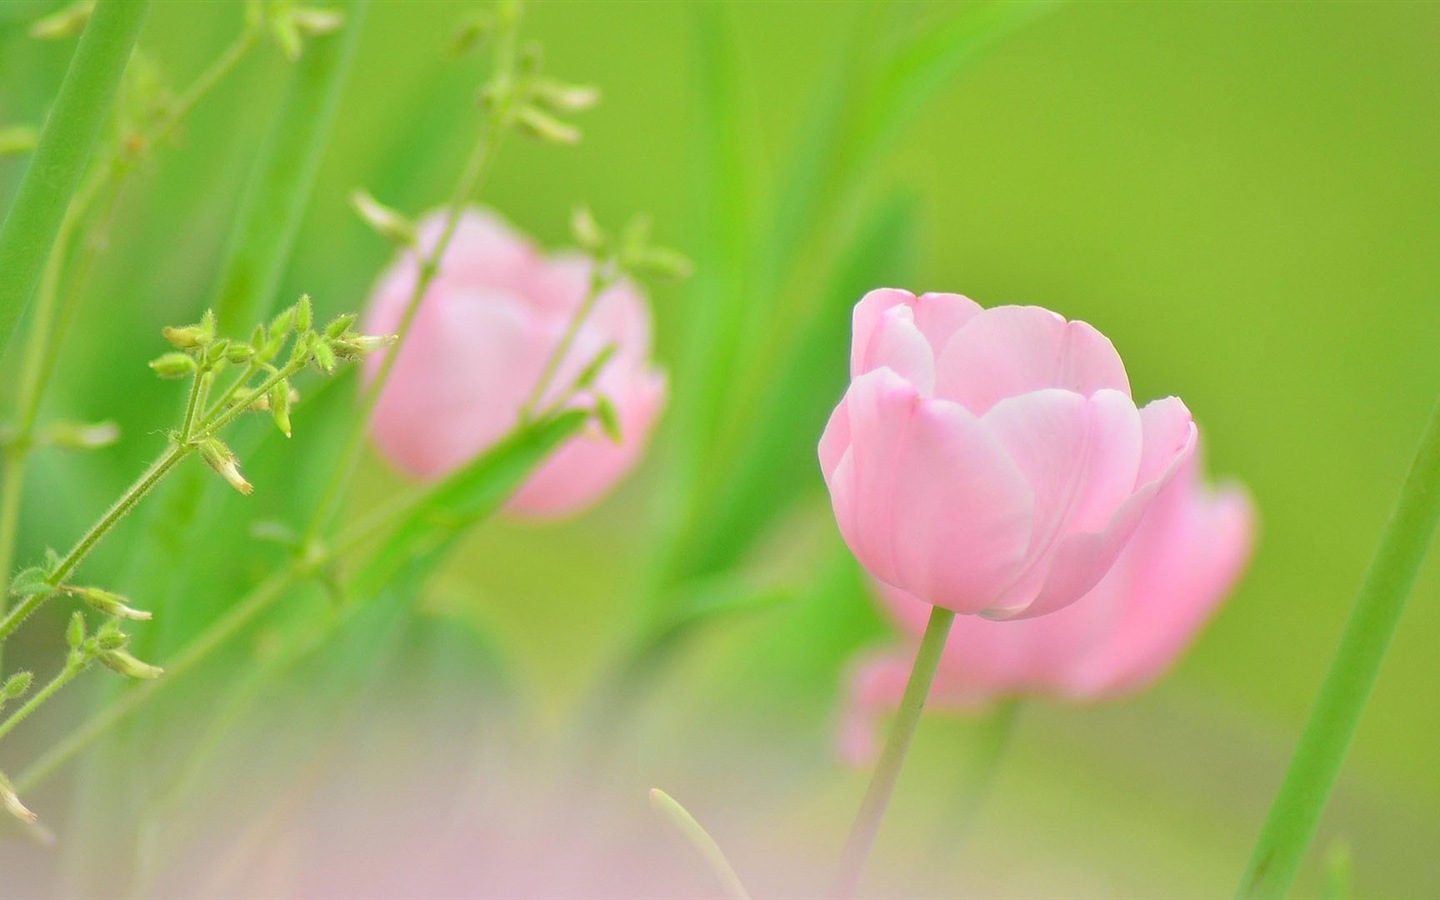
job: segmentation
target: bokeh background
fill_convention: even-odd
[[[665,784],[708,823],[761,895],[795,887],[778,852],[836,853],[865,781],[833,758],[838,682],[854,650],[889,640],[835,534],[812,446],[844,383],[852,282],[869,272],[914,290],[960,291],[983,303],[1036,302],[1098,326],[1122,351],[1138,398],[1180,394],[1203,426],[1211,469],[1248,484],[1262,513],[1261,541],[1249,576],[1187,657],[1161,684],[1136,698],[1089,708],[1029,703],[989,799],[965,845],[908,890],[998,896],[1220,896],[1233,891],[1440,383],[1440,54],[1440,5],[1415,3],[1070,3],[1043,10],[945,72],[872,159],[838,170],[811,165],[816,123],[876,71],[891,48],[973,12],[965,4],[545,2],[531,4],[525,24],[554,74],[600,85],[606,94],[575,149],[510,141],[485,192],[486,201],[546,244],[564,244],[570,207],[588,201],[603,222],[649,211],[659,239],[694,255],[696,282],[653,291],[660,357],[675,369],[676,408],[642,469],[605,503],[578,519],[544,528],[493,521],[471,534],[432,589],[452,626],[470,628],[510,672],[538,733],[563,742],[569,716],[621,641],[675,521],[675,494],[698,466],[721,485],[692,506],[756,537],[720,554],[748,585],[784,585],[787,598],[698,628],[626,726],[624,784]],[[43,458],[27,493],[25,555],[69,541],[156,449],[178,399],[146,371],[160,325],[193,319],[205,305],[248,167],[284,87],[285,63],[271,50],[247,60],[132,186],[48,408],[61,414],[119,419],[129,440],[99,455]],[[445,198],[473,134],[477,63],[446,61],[442,50],[467,4],[372,2],[356,62],[280,297],[309,291],[326,313],[358,307],[390,251],[349,212],[345,196],[358,184],[398,207],[421,212]],[[1417,586],[1298,891],[1318,894],[1325,848],[1342,841],[1353,854],[1357,897],[1440,896],[1440,656],[1440,569],[1429,564]],[[927,850],[979,730],[973,722],[927,719],[880,843],[876,879],[901,878]],[[725,479],[745,466],[747,402],[820,322],[830,323],[815,377],[785,382],[791,432],[773,432],[777,509],[726,506]],[[70,46],[28,41],[23,26],[52,3],[0,2],[0,121],[38,121],[59,83]],[[182,84],[237,32],[239,4],[161,1],[152,10],[140,44]],[[713,390],[728,418],[697,440],[695,343],[738,346]],[[32,752],[84,712],[80,695],[41,718],[14,752]],[[467,668],[426,683],[459,710],[481,692]],[[353,505],[365,509],[401,483],[373,458]],[[753,248],[728,258],[715,223],[735,208]],[[175,723],[226,681],[217,675],[165,709]],[[95,557],[96,571],[121,569],[131,529]],[[834,202],[791,203],[807,172]],[[0,199],[11,196],[22,164],[0,160]],[[46,627],[30,627],[22,653],[45,659]],[[218,496],[207,509],[221,519],[255,509]],[[723,303],[731,318],[706,324],[706,303]],[[796,260],[767,258],[767,246],[800,248]],[[815,238],[766,244],[786,227]],[[855,261],[854,233],[875,257]]]

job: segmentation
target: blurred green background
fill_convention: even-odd
[[[915,239],[903,288],[962,292],[985,304],[1035,302],[1093,323],[1125,357],[1137,398],[1180,394],[1201,422],[1212,470],[1248,484],[1262,513],[1261,543],[1248,578],[1184,661],[1156,688],[1134,699],[1085,710],[1040,703],[1028,708],[976,836],[955,864],[964,884],[994,896],[1217,896],[1233,890],[1440,383],[1440,93],[1440,5],[1409,3],[1080,3],[1061,5],[1000,40],[941,84],[866,178],[853,206],[823,210],[822,230],[889,203],[913,216]],[[941,28],[963,4],[560,2],[531,6],[526,25],[556,75],[599,84],[606,94],[575,149],[510,142],[486,191],[487,202],[545,243],[564,243],[570,206],[584,200],[608,223],[648,210],[661,241],[696,253],[704,272],[710,212],[695,185],[708,177],[700,31],[721,20],[738,115],[723,125],[746,175],[733,186],[758,235],[773,227],[809,123],[846,64],[883,51],[883,38]],[[68,415],[119,418],[131,440],[95,458],[47,458],[27,493],[25,550],[68,541],[154,450],[178,400],[142,366],[160,348],[155,329],[203,309],[245,172],[282,85],[284,62],[264,51],[221,87],[132,190],[49,408]],[[828,761],[837,673],[852,647],[885,639],[853,593],[832,612],[801,602],[716,623],[658,689],[632,748],[654,773],[702,780],[689,805],[708,810],[764,793],[771,828],[809,829],[820,854],[838,843],[864,780]],[[358,307],[389,253],[347,210],[345,195],[359,184],[401,209],[427,210],[446,196],[472,135],[476,65],[444,61],[441,51],[466,4],[407,1],[372,3],[354,71],[281,295],[311,292],[325,313]],[[646,466],[602,507],[551,528],[492,523],[472,535],[445,574],[444,592],[492,630],[551,722],[558,723],[605,660],[648,577],[683,434],[662,432]],[[1347,841],[1355,857],[1356,897],[1440,896],[1440,656],[1440,568],[1426,566],[1322,828],[1301,892],[1316,893],[1324,847]],[[767,528],[752,571],[848,583],[817,469],[802,471],[800,504]],[[22,26],[51,3],[0,2],[0,122],[39,120],[62,75],[69,46],[29,42]],[[966,724],[935,721],[923,728],[880,852],[903,862],[910,838],[925,832],[970,734]],[[237,3],[156,2],[140,43],[182,84],[235,34],[242,14]],[[700,300],[684,286],[654,291],[661,359],[678,360]],[[833,379],[788,399],[823,417],[839,395]],[[734,747],[773,747],[772,770],[734,766]],[[359,507],[398,483],[372,460]],[[857,295],[825,299],[824,315],[842,323]],[[1,161],[0,198],[11,195],[21,165]],[[751,316],[785,318],[785,305],[763,296]],[[838,342],[829,367],[842,374],[849,345]],[[100,560],[114,567],[126,551],[113,545]],[[790,437],[807,454],[818,432]],[[798,283],[829,277],[801,265]]]

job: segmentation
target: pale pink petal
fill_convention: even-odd
[[[866,359],[873,334],[886,312],[893,308],[907,306],[916,299],[910,292],[898,289],[884,288],[870,291],[855,306],[852,316],[852,338],[851,371],[852,378],[857,378],[874,367],[866,366]]]
[[[496,214],[488,210],[468,209],[462,215],[439,264],[440,276],[457,287],[502,289],[527,300],[533,273],[540,262],[540,255],[533,245]],[[437,211],[425,217],[419,225],[419,244],[427,253],[437,243],[444,229],[446,212]]]
[[[818,447],[818,454],[823,475],[829,485],[842,457],[849,447],[851,439],[851,431],[847,404],[843,399],[835,407],[822,434]]]
[[[429,479],[443,475],[487,447],[515,425],[526,385],[538,377],[546,336],[535,328],[519,300],[503,295],[453,291],[447,295],[426,298],[391,373],[372,420],[372,434],[383,455],[408,474]]]
[[[980,415],[1005,398],[1049,388],[1063,388],[1086,396],[1106,387],[1129,395],[1129,384],[1122,362],[1109,341],[1084,322],[1068,322],[1056,313],[1036,307],[1002,306],[980,312],[958,331],[940,351],[937,364],[936,396],[956,401]]]
[[[600,499],[608,489],[635,465],[665,404],[667,390],[665,377],[659,373],[649,373],[641,377],[622,394],[610,396],[620,414],[621,442],[617,444],[596,425],[591,425],[582,434],[559,449],[531,475],[506,506],[507,511],[522,517],[551,519],[581,512]]]
[[[962,295],[950,293],[928,292],[913,300],[914,319],[916,327],[921,331],[936,357],[954,334],[983,310],[979,304]]]
[[[899,579],[892,582],[931,603],[971,614],[987,607],[1010,580],[1023,559],[1031,534],[1035,495],[1001,445],[974,416],[959,405],[941,401],[925,401],[916,406],[907,444],[893,476],[893,538]]]
[[[933,395],[935,367],[933,351],[915,324],[913,312],[908,306],[896,306],[886,311],[871,333],[869,344],[863,355],[863,372],[883,367],[888,368],[915,386],[922,397]]]

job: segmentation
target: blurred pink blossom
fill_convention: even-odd
[[[1175,660],[1233,587],[1249,558],[1254,540],[1254,510],[1247,494],[1240,487],[1226,486],[1213,491],[1202,482],[1193,456],[1157,496],[1135,534],[1105,578],[1081,600],[1053,614],[1031,619],[997,622],[975,617],[959,617],[952,627],[928,703],[950,710],[970,710],[1004,697],[1028,694],[1051,695],[1075,701],[1095,700],[1139,690],[1160,676]],[[859,764],[874,756],[876,720],[897,708],[908,679],[916,642],[924,630],[931,606],[902,591],[881,585],[878,592],[889,612],[913,637],[909,651],[883,653],[864,659],[853,669],[840,740],[842,756]]]
[[[1097,584],[1120,554],[1160,487],[1193,452],[1196,431],[1184,403],[1172,396],[1136,409],[1123,365],[1111,342],[1090,326],[1037,307],[1002,306],[986,310],[964,296],[885,289],[870,292],[855,306],[851,384],[820,440],[819,456],[840,531],[860,563],[876,578],[926,601],[962,613],[1008,618],[1049,614],[1074,602]]]
[[[382,455],[402,472],[424,479],[440,478],[501,439],[517,425],[521,410],[586,294],[591,263],[579,254],[544,255],[493,213],[471,209],[464,214],[442,260],[439,274],[427,291],[378,404],[370,431]],[[595,502],[635,465],[666,400],[666,377],[651,365],[651,313],[637,286],[624,280],[604,292],[583,324],[538,406],[542,409],[558,400],[587,365],[612,343],[617,351],[596,379],[595,390],[612,401],[619,415],[622,439],[617,445],[594,427],[558,451],[530,477],[506,508],[527,518],[571,514]],[[415,283],[418,263],[407,253],[383,274],[373,292],[363,326],[371,333],[395,333]],[[433,247],[444,225],[439,212],[420,223],[420,246]],[[366,362],[372,379],[380,362],[377,353]]]

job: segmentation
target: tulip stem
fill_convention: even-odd
[[[932,611],[918,650],[915,662],[888,740],[869,785],[845,845],[836,895],[839,900],[848,900],[855,895],[863,870],[897,781],[937,669],[955,614],[952,610],[937,606]]]
[[[1438,404],[1427,426],[1399,498],[1362,583],[1338,647],[1254,851],[1237,896],[1243,898],[1280,898],[1286,895],[1295,878],[1338,774],[1419,570],[1440,519],[1440,408]]]

